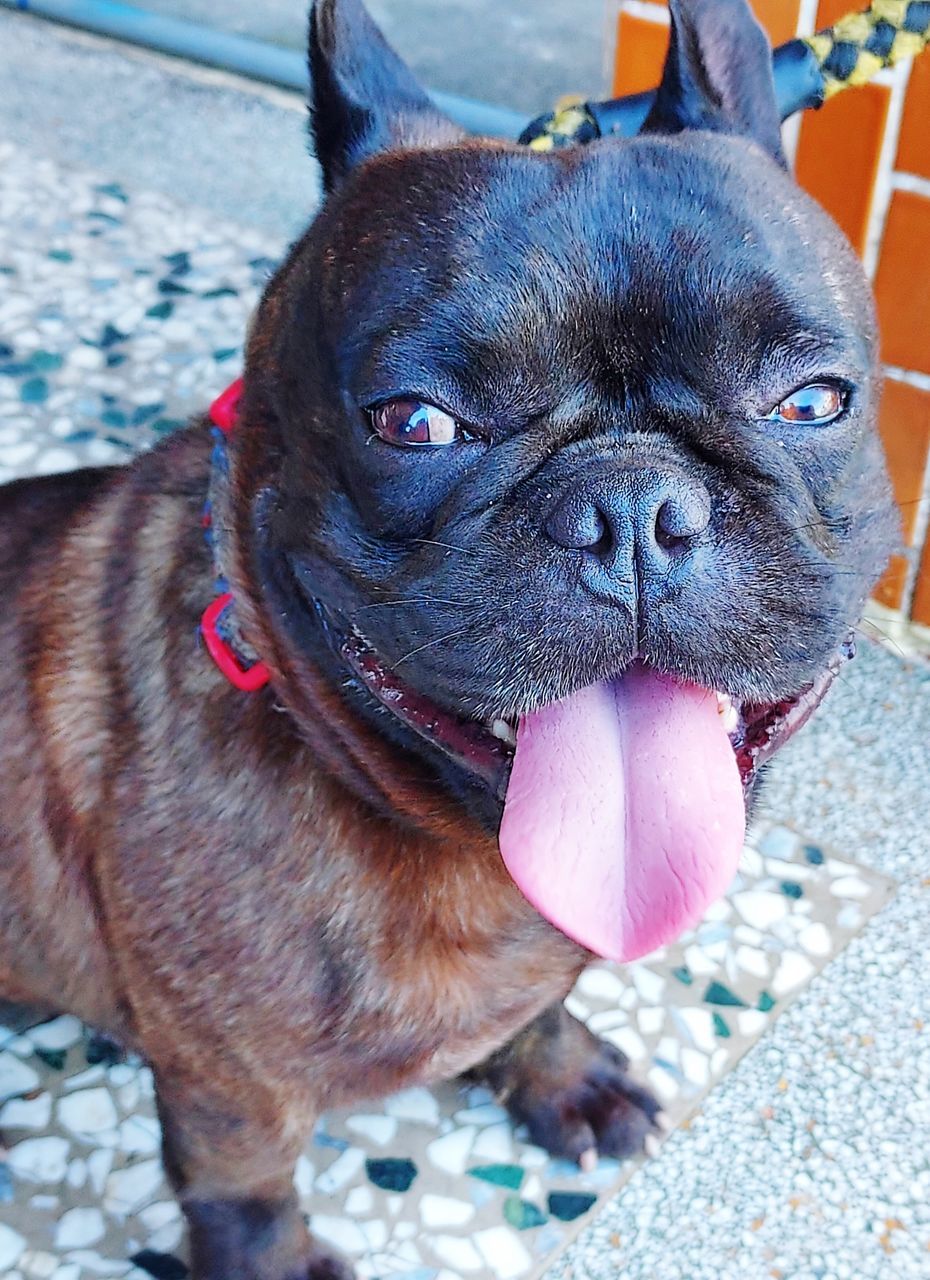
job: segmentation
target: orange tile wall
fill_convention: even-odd
[[[911,71],[901,129],[896,164],[898,170],[930,179],[930,57],[925,55],[914,63]]]
[[[888,115],[890,91],[886,86],[871,84],[833,98],[820,111],[808,112],[802,124],[796,156],[795,170],[799,181],[825,207],[860,253],[864,252],[880,152]]]
[[[649,21],[621,10],[618,22],[617,57],[615,64],[613,92],[618,96],[638,93],[655,87],[659,80],[669,41],[669,29],[667,24]]]
[[[890,364],[930,375],[930,199],[923,195],[905,191],[895,191],[889,208],[875,285],[883,343],[883,356]]]
[[[866,263],[873,272],[883,338],[882,356],[893,372],[886,382],[880,424],[895,493],[902,514],[902,542],[875,594],[878,601],[930,629],[930,542],[924,505],[930,506],[930,50],[913,64],[902,109],[888,83],[875,83],[840,94],[819,111],[804,113],[797,138],[795,161],[797,179],[830,212],[861,255],[866,253],[870,235],[873,243]],[[656,86],[669,39],[664,3],[626,8],[626,0],[608,0],[617,15],[613,93],[628,94]],[[752,0],[753,8],[775,46],[793,37],[802,18],[799,0]],[[865,7],[857,0],[820,0],[814,29],[823,29],[851,11]],[[887,130],[899,130],[894,149],[885,147]]]
[[[880,424],[894,493],[900,509],[903,540],[907,548],[914,549],[918,522],[919,506],[930,455],[930,392],[890,377],[885,384],[880,415]],[[905,556],[895,554],[875,594],[879,602],[894,610],[901,608],[908,578],[909,562]]]

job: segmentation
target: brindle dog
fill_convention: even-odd
[[[291,1186],[295,1160],[321,1110],[471,1069],[491,1084],[539,1143],[570,1159],[640,1150],[658,1111],[615,1050],[596,1041],[560,1004],[591,954],[538,914],[507,874],[496,840],[508,757],[499,726],[640,663],[782,717],[830,665],[886,559],[889,527],[885,477],[874,428],[875,332],[867,286],[848,245],[784,172],[766,44],[742,0],[673,2],[674,35],[662,87],[642,137],[549,156],[464,136],[430,104],[355,0],[318,0],[311,25],[314,134],[329,197],[269,285],[250,333],[239,422],[229,444],[229,484],[214,508],[242,633],[272,671],[269,688],[251,695],[232,688],[197,641],[198,621],[214,593],[215,566],[200,524],[211,471],[210,427],[204,418],[128,466],[18,483],[0,492],[0,993],[8,1000],[74,1013],[143,1055],[154,1069],[167,1170],[188,1218],[196,1280],[319,1280],[345,1273],[309,1239]]]

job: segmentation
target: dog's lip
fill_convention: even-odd
[[[417,691],[391,671],[370,642],[355,628],[341,635],[338,645],[343,661],[372,696],[403,723],[485,784],[502,803],[505,797],[516,741],[516,726],[506,717],[483,722],[454,714]],[[841,667],[855,655],[855,637],[851,632],[818,676],[794,696],[774,703],[738,702],[716,691],[719,708],[733,748],[745,791],[750,791],[759,771],[808,720],[821,703]]]
[[[501,720],[490,726],[447,711],[397,677],[379,656],[374,648],[356,628],[342,637],[339,647],[343,660],[368,691],[397,718],[481,780],[501,801],[504,797],[513,753],[511,745],[502,740]]]
[[[754,704],[747,701],[741,704],[735,729],[730,736],[745,789],[750,788],[758,772],[793,735],[806,724],[823,700],[841,668],[856,655],[855,632],[850,632],[817,677],[792,698],[773,703]]]

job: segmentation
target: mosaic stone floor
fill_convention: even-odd
[[[130,196],[117,184],[75,175],[63,191],[60,167],[34,159],[0,141],[0,483],[24,474],[57,472],[88,464],[118,463],[175,429],[238,374],[245,323],[280,252],[280,245],[241,227],[225,226],[153,195]]]
[[[244,323],[280,248],[268,238],[87,174],[68,172],[0,142],[0,479],[127,458],[174,428],[236,375]],[[363,1276],[434,1280],[532,1277],[542,1272],[638,1166],[607,1162],[587,1176],[519,1140],[487,1094],[450,1087],[435,1094],[416,1089],[348,1115],[331,1115],[316,1133],[298,1170],[298,1188],[315,1231],[351,1256]],[[691,938],[623,972],[601,965],[585,974],[571,1000],[573,1011],[629,1054],[679,1127],[788,1004],[888,898],[890,882],[777,826],[757,833],[732,892]],[[186,1272],[179,1214],[162,1181],[148,1071],[138,1064],[106,1061],[106,1048],[66,1017],[22,1036],[0,1033],[0,1277],[81,1280],[93,1276],[182,1277]]]

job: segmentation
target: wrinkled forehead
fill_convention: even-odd
[[[341,214],[327,295],[347,360],[379,361],[385,381],[418,362],[434,365],[437,359],[510,364],[516,370],[538,361],[575,360],[613,343],[618,359],[657,359],[665,348],[734,346],[751,359],[756,349],[796,340],[867,347],[870,308],[859,268],[839,234],[778,167],[747,142],[699,133],[682,139],[644,139],[607,143],[543,158],[510,149],[468,146],[381,159],[359,171]]]

